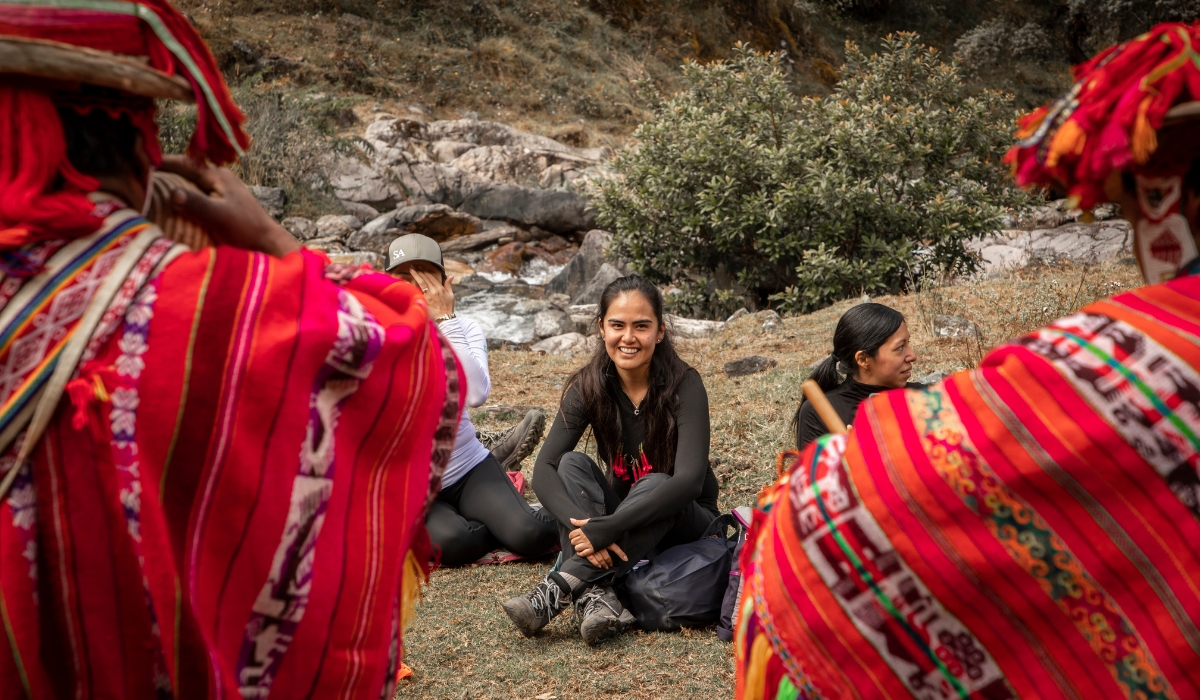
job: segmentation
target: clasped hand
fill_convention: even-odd
[[[569,533],[570,540],[575,549],[576,554],[585,558],[594,566],[603,569],[612,568],[613,561],[610,551],[623,561],[628,561],[627,557],[620,547],[615,543],[609,545],[597,551],[581,528],[591,519],[577,519],[571,518],[571,522],[576,528]]]

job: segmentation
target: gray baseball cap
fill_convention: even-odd
[[[438,267],[444,274],[445,270],[439,244],[429,237],[419,234],[407,234],[393,240],[389,246],[385,270],[390,271],[402,264],[417,261],[427,261]]]

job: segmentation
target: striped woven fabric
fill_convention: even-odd
[[[141,270],[102,324],[57,413],[0,508],[0,698],[78,698],[390,697],[404,618],[428,555],[422,516],[451,450],[460,407],[456,365],[414,288],[386,276],[331,266],[323,256],[305,250],[280,259],[223,246],[192,253],[163,238],[162,245],[180,254],[159,271]],[[21,254],[42,265],[41,246],[54,247],[41,274],[31,278],[0,278],[0,293],[10,294],[0,315],[0,405],[7,409],[35,378],[88,304],[105,260],[148,223],[127,210],[112,214],[98,233],[71,241],[44,241]],[[0,456],[0,476],[14,466],[14,449]]]
[[[741,562],[746,581],[736,626],[737,696],[749,698],[1194,698],[1200,697],[1200,391],[1200,278],[1194,276],[1116,296],[993,351],[977,370],[955,374],[933,388],[880,393],[862,404],[850,435],[825,437],[801,454],[784,455],[785,472],[764,494]]]

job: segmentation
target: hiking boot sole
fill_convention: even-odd
[[[608,617],[595,621],[585,620],[580,630],[584,642],[589,646],[595,646],[609,639],[619,636],[627,631],[633,626],[635,619],[628,610],[623,610],[620,616],[616,618]]]
[[[514,471],[527,456],[531,455],[541,440],[545,429],[546,417],[542,411],[530,411],[533,415],[522,439],[510,455],[503,460],[502,465],[506,471]]]

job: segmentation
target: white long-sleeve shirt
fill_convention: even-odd
[[[468,408],[481,406],[486,402],[491,389],[486,338],[481,328],[469,319],[457,317],[438,324],[442,334],[451,345],[461,365],[468,387],[466,399],[460,419],[454,449],[442,480],[442,487],[447,488],[461,479],[474,467],[487,457],[489,452],[476,437],[476,431],[469,417]]]

